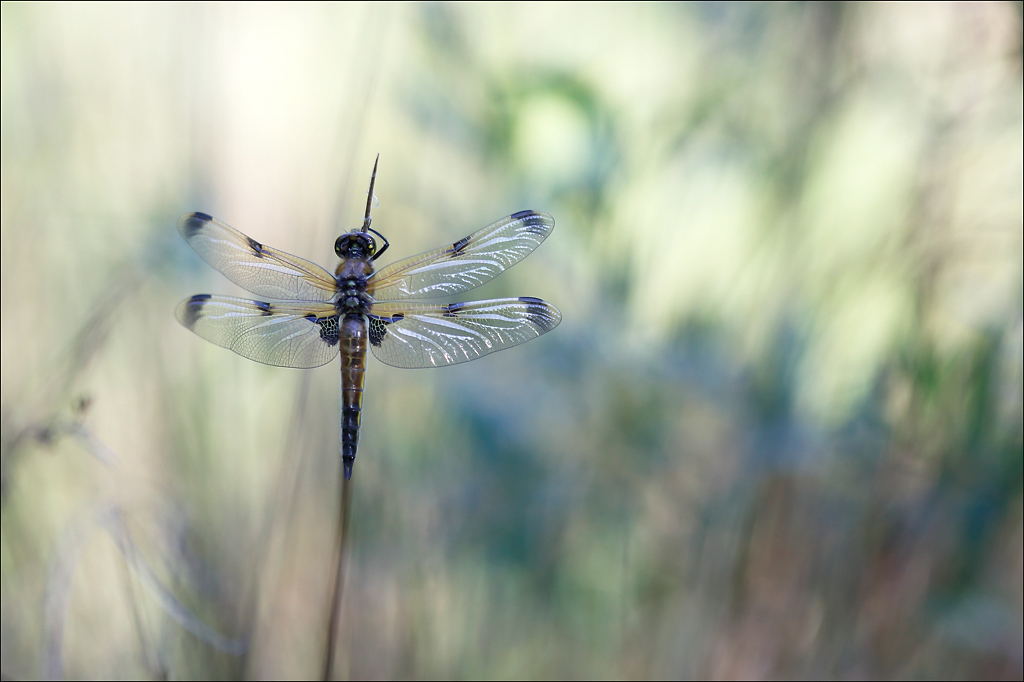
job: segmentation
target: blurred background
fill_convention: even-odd
[[[466,298],[537,295],[561,308],[563,324],[530,344],[454,368],[405,372],[368,359],[362,438],[355,469],[350,552],[337,673],[354,678],[1021,678],[1023,674],[1022,245],[1024,130],[1021,4],[296,5],[88,5],[2,4],[2,677],[306,677],[319,675],[338,500],[338,364],[307,371],[261,366],[201,340],[174,321],[175,304],[194,293],[246,295],[187,248],[174,226],[181,213],[204,210],[263,242],[334,268],[333,238],[359,225],[373,159],[380,154],[373,225],[392,242],[384,263],[449,243],[518,209],[544,210],[558,221],[551,238],[521,264]]]

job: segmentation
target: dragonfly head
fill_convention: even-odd
[[[374,239],[370,234],[360,231],[346,233],[338,237],[335,244],[335,252],[338,257],[344,259],[353,259],[368,260],[373,258],[376,253],[376,243]]]

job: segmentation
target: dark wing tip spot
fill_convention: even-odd
[[[206,213],[196,212],[183,216],[179,221],[179,229],[186,239],[190,239],[205,228],[207,224],[214,219]]]
[[[189,329],[194,331],[195,326],[202,315],[202,311],[205,304],[212,296],[208,294],[198,294],[191,297],[183,304],[178,308],[178,318],[182,325]]]
[[[194,212],[192,215],[201,221],[208,222],[213,220],[212,216],[203,212]]]
[[[527,309],[525,314],[528,321],[540,331],[540,333],[545,333],[553,329],[560,323],[561,319],[560,313],[552,306],[541,299],[533,297],[519,297],[519,301],[527,304]]]
[[[524,229],[528,232],[539,235],[547,234],[553,229],[554,221],[550,216],[541,212],[530,210],[524,210],[512,215],[510,219],[522,221]]]

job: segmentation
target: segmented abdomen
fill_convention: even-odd
[[[364,315],[349,312],[342,320],[339,339],[341,360],[341,447],[345,478],[350,480],[358,443],[361,410],[365,372],[365,362],[367,346],[367,321]]]

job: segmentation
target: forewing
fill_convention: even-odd
[[[310,301],[328,301],[337,293],[336,279],[327,270],[313,263],[262,244],[226,224],[203,213],[192,213],[181,217],[178,224],[179,231],[197,253],[236,284],[257,295],[278,299],[292,299]]]
[[[228,297],[200,294],[183,301],[176,310],[177,319],[186,327],[208,341],[229,349],[244,357],[265,364],[284,367],[305,368],[317,367],[330,361],[338,354],[339,318],[333,305],[322,303],[300,303],[278,304]]]
[[[448,246],[393,263],[371,276],[367,283],[367,291],[378,301],[390,301],[448,296],[467,291],[481,285],[515,264],[534,250],[551,233],[555,220],[549,215],[534,211],[522,211],[505,218]]]
[[[496,351],[507,349],[535,338],[555,328],[561,320],[560,312],[549,303],[537,298],[522,297],[449,304],[417,304],[379,303],[372,307],[369,316],[369,338],[371,351],[382,362],[398,368],[423,368],[457,364],[473,360]]]

